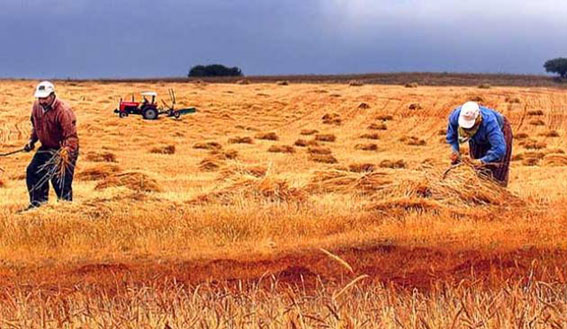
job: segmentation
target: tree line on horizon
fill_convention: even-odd
[[[223,65],[219,64],[213,64],[209,65],[197,65],[192,67],[188,73],[188,77],[226,77],[243,76],[242,70],[237,67],[227,67]],[[561,79],[567,79],[567,58],[560,57],[549,60],[544,63],[544,67],[546,72],[559,74]]]

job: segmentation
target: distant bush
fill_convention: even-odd
[[[554,58],[556,59],[549,60],[545,62],[544,67],[546,71],[546,72],[555,73],[559,74],[561,78],[567,78],[567,58]]]
[[[208,66],[198,65],[192,67],[189,72],[188,77],[210,77],[231,76],[244,76],[240,68],[236,67],[229,68],[223,65],[218,64],[206,65]]]

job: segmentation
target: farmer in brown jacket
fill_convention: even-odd
[[[49,183],[50,180],[59,200],[72,201],[72,184],[75,166],[79,153],[79,145],[76,124],[76,118],[70,107],[65,103],[57,98],[53,84],[45,80],[37,85],[34,96],[38,99],[33,104],[31,116],[32,130],[30,138],[24,148],[28,153],[35,148],[35,143],[39,140],[41,145],[28,166],[26,179],[30,200],[29,209],[37,207],[48,201]]]

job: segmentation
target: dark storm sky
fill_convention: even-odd
[[[213,0],[2,0],[0,11],[0,77],[53,78],[142,77],[184,76],[192,65],[217,63],[240,67],[246,75],[287,74],[319,74],[411,71],[429,71],[543,73],[542,63],[550,58],[567,55],[567,0],[478,0],[474,1],[456,0]]]

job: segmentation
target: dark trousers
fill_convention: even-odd
[[[72,201],[72,185],[74,173],[74,169],[78,156],[78,152],[70,157],[71,165],[66,169],[65,174],[60,177],[58,174],[50,175],[50,171],[54,166],[45,166],[53,156],[57,149],[49,149],[40,147],[34,156],[27,168],[26,180],[31,206],[38,206],[48,201],[49,187],[50,180],[59,200]]]

